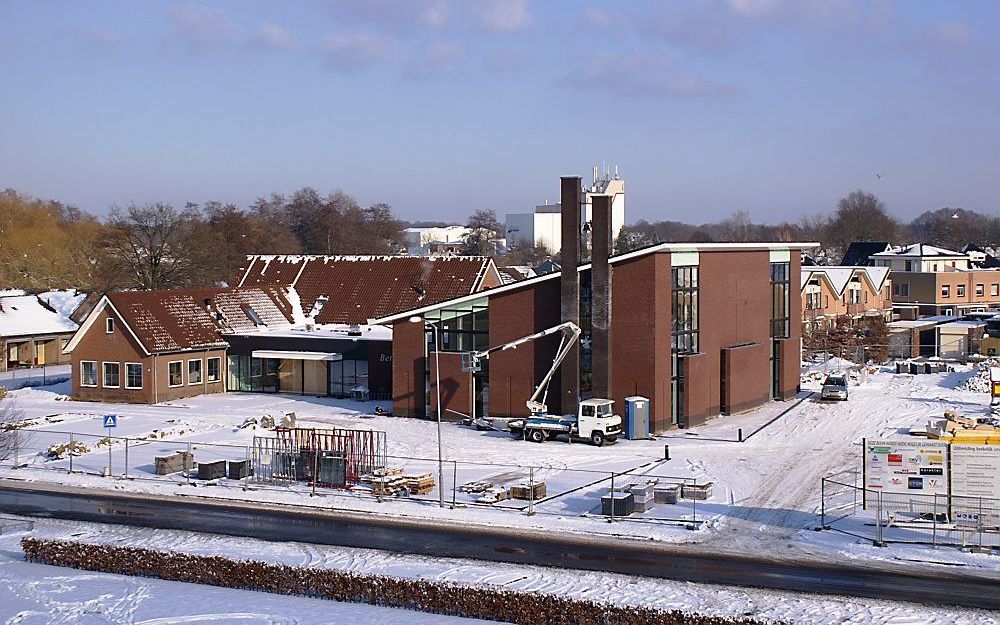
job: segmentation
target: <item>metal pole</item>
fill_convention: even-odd
[[[319,453],[315,448],[313,451],[313,458],[312,481],[312,487],[311,496],[316,497],[316,487],[318,479],[318,459]]]
[[[609,522],[612,523],[614,522],[615,507],[615,487],[614,483],[615,479],[615,474],[613,471],[611,474],[610,499],[610,513]]]
[[[452,505],[453,510],[456,506],[456,502],[457,480],[457,461],[453,461],[453,485],[452,492],[453,490]]]
[[[825,488],[826,478],[821,478],[821,526],[820,524],[821,529],[826,529],[825,516],[825,502],[826,504]]]
[[[75,436],[72,432],[70,435],[69,460],[69,473],[73,473],[73,450],[75,447]]]
[[[125,444],[124,467],[124,477],[128,479],[128,469],[129,439],[125,437]]]
[[[19,464],[19,428],[14,428],[13,432],[14,440],[14,462],[11,468],[17,468]]]
[[[442,438],[441,428],[442,426],[442,413],[440,387],[440,369],[439,356],[440,350],[438,330],[437,326],[431,322],[435,345],[436,394],[437,404],[437,431],[438,453],[438,474],[439,506],[444,508],[443,479]]]
[[[534,468],[529,466],[529,500],[528,515],[530,516],[534,514],[534,510],[533,506],[534,502],[534,483],[533,474]]]
[[[937,520],[938,514],[938,493],[934,493],[933,514],[932,544],[932,547],[936,547]]]
[[[112,445],[111,430],[110,426],[107,430],[107,435],[109,459],[108,470],[108,477],[110,478],[112,474]]]
[[[190,472],[194,465],[192,451],[190,441],[187,444],[187,458],[184,463],[185,469],[185,475],[187,483],[190,484]],[[190,463],[190,469],[188,464]]]

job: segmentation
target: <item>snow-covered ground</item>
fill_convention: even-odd
[[[459,492],[456,509],[437,507],[438,493],[381,502],[369,494],[328,490],[323,498],[311,498],[306,486],[242,488],[243,484],[188,486],[184,477],[157,478],[151,474],[152,457],[193,445],[196,458],[243,457],[253,436],[264,431],[239,427],[247,418],[296,412],[299,426],[372,428],[386,432],[390,465],[403,466],[407,471],[437,473],[436,425],[429,421],[372,416],[376,403],[361,404],[330,399],[238,393],[203,396],[156,406],[113,405],[67,401],[68,385],[16,391],[13,396],[30,421],[30,454],[20,454],[28,468],[0,470],[0,475],[97,487],[209,497],[250,499],[520,527],[553,528],[570,532],[599,533],[705,545],[711,549],[742,553],[773,553],[823,559],[877,559],[898,562],[946,562],[983,570],[1000,571],[1000,558],[948,549],[894,545],[876,550],[868,542],[835,532],[815,532],[822,476],[859,467],[861,438],[903,435],[911,427],[952,409],[971,416],[987,413],[988,396],[957,388],[971,370],[963,366],[956,372],[918,376],[896,375],[887,368],[855,375],[849,402],[821,403],[809,391],[818,389],[819,380],[808,381],[798,401],[773,403],[746,414],[716,419],[701,427],[673,432],[650,441],[622,441],[604,448],[560,442],[529,443],[495,432],[481,432],[456,424],[443,425],[446,500],[450,500],[454,474],[458,484],[480,479],[521,481],[529,476],[546,482],[550,499],[535,506],[538,515],[527,516],[524,502],[505,502],[495,508],[469,505],[473,497]],[[658,506],[651,511],[612,523],[596,515],[615,471],[617,484],[654,475],[665,481],[693,480],[715,484],[711,500]],[[130,446],[130,480],[98,476],[108,461],[108,447],[96,444],[105,433],[100,416],[108,412],[120,415],[114,435],[149,438],[145,444]],[[74,468],[87,474],[38,469],[67,468],[68,460],[51,461],[38,454],[54,442],[67,442],[67,436],[53,432],[87,433],[91,453],[74,458]],[[112,447],[113,474],[121,475],[125,451],[122,445]],[[695,515],[705,521],[697,532],[688,530],[685,523]],[[737,442],[740,428],[745,436],[774,419],[772,423],[743,443]],[[203,443],[224,444],[230,448],[198,446]],[[670,460],[664,460],[664,445],[669,445]]]
[[[299,543],[276,543],[178,531],[170,531],[37,519],[31,536],[142,546],[198,554],[254,559],[268,562],[473,585],[490,585],[526,592],[535,592],[723,616],[747,616],[799,624],[830,624],[965,625],[993,623],[993,615],[982,611],[928,607],[865,599],[846,599],[650,579],[608,574],[395,554],[371,550],[321,546]],[[23,562],[18,541],[26,534],[0,536],[0,612],[4,623],[88,622],[141,624],[180,623],[341,623],[391,625],[397,623],[473,623],[469,620],[322,601],[62,569]]]

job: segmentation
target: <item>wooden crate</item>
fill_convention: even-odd
[[[191,470],[194,465],[193,455],[185,451],[178,451],[177,453],[167,456],[157,456],[154,461],[155,471],[156,475],[166,475],[185,470]]]
[[[513,499],[526,500],[538,500],[546,497],[547,491],[546,486],[544,482],[536,482],[532,485],[523,483],[511,486],[509,490],[510,497]]]

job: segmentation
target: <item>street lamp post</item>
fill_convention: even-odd
[[[435,376],[436,380],[435,387],[436,392],[437,434],[438,460],[438,480],[439,502],[440,507],[444,508],[444,491],[443,468],[442,445],[442,413],[440,387],[439,332],[438,326],[434,323],[420,317],[411,317],[410,321],[416,323],[423,323],[425,327],[430,326],[433,332],[435,361]]]

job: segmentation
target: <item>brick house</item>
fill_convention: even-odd
[[[78,324],[70,318],[69,312],[61,310],[52,304],[58,302],[67,303],[70,310],[86,296],[73,292],[53,291],[36,295],[22,294],[0,296],[0,340],[3,344],[3,357],[0,361],[0,371],[21,368],[69,363],[69,357],[62,353],[77,329]]]
[[[467,294],[501,284],[493,260],[480,257],[439,258],[350,256],[250,256],[232,288],[222,289],[108,293],[95,305],[67,349],[73,356],[73,397],[84,400],[151,403],[228,390],[342,396],[358,385],[367,387],[376,397],[391,395],[391,335],[388,329],[365,325],[368,318]]]
[[[801,275],[802,322],[804,333],[826,329],[840,320],[852,321],[865,317],[879,317],[891,322],[893,310],[892,287],[888,267],[862,266],[813,266],[802,266]]]

